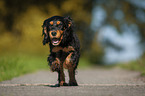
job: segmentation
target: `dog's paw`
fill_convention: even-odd
[[[60,64],[59,64],[54,61],[51,66],[51,70],[54,72],[54,71],[58,71],[60,68]]]
[[[68,84],[63,81],[62,80],[59,84],[61,85],[59,86],[68,86]]]
[[[57,58],[53,63],[52,61],[51,70],[54,71],[52,72],[57,71],[60,69],[60,62]]]
[[[78,86],[77,82],[69,82],[69,84],[67,85],[72,86]]]

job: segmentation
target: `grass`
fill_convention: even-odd
[[[37,56],[39,55],[22,54],[14,54],[16,55],[12,54],[14,55],[9,55],[1,56],[0,61],[0,81],[8,80],[21,75],[34,72],[38,70],[44,69],[48,69],[49,71],[49,66],[47,64],[47,56],[41,56],[43,55]],[[88,67],[90,63],[85,59],[83,58],[81,58],[79,64],[79,68],[87,68],[87,65]]]
[[[46,60],[47,59],[40,56],[36,56],[24,55],[14,55],[12,56],[4,56],[0,58],[0,81],[11,79],[11,78],[19,76],[23,74],[24,74],[36,71],[39,69],[44,69],[48,68]]]
[[[81,57],[79,63],[78,68],[80,69],[84,69],[89,67],[90,65],[91,67],[91,63],[84,57]]]
[[[141,59],[134,61],[124,64],[119,64],[120,67],[131,70],[136,71],[137,71],[141,72],[141,76],[145,76],[145,61],[142,57]]]

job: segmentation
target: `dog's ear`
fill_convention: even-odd
[[[71,17],[67,16],[68,17],[62,17],[64,18],[64,22],[66,27],[66,29],[63,34],[63,38],[62,42],[65,43],[69,41],[71,41],[73,35],[74,27],[73,21]]]
[[[67,26],[67,28],[72,28],[74,26],[72,18],[70,16],[66,16],[65,18],[64,16],[64,20]]]
[[[47,30],[49,29],[47,29],[47,25],[46,22],[47,24],[46,20],[45,20],[42,26],[43,30],[42,31],[42,36],[44,36],[43,41],[43,45],[44,45],[49,42],[49,38]]]

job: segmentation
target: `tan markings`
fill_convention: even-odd
[[[60,39],[59,44],[62,40],[63,38],[63,34]]]
[[[72,23],[70,21],[68,24],[69,28],[70,27]]]
[[[65,48],[59,47],[54,47],[52,50],[52,52],[56,52],[61,51],[66,52],[75,51],[75,49],[71,46],[67,46],[69,47],[63,47]],[[62,37],[61,36],[61,38],[62,38]]]
[[[53,21],[50,21],[50,24],[53,25]]]
[[[57,21],[57,25],[61,24],[60,23],[60,21]]]
[[[59,58],[56,58],[57,63],[60,64],[60,62]]]
[[[75,51],[75,50],[72,46],[68,46],[68,48],[65,47],[63,50],[64,52]]]
[[[71,57],[73,53],[72,51],[67,57],[64,62],[63,64],[64,68],[68,69],[72,68],[73,61],[72,63],[71,58]]]
[[[49,31],[49,34],[50,38],[60,38],[60,37],[62,33],[60,30],[56,30],[58,31]],[[54,36],[53,37],[52,32],[56,32],[56,36]]]
[[[58,44],[56,45],[59,45],[62,40],[63,36],[63,34],[60,39]],[[63,51],[63,48],[62,49]]]
[[[62,47],[54,47],[52,50],[52,52],[57,52],[63,49]]]
[[[47,36],[47,30],[45,26],[44,28],[44,32]]]
[[[60,30],[60,33],[63,34],[63,32],[64,31]]]
[[[56,31],[57,33],[55,37],[57,38],[60,38],[61,34],[61,31],[59,30]]]
[[[60,86],[64,86],[62,85],[66,82],[64,81],[60,81]]]
[[[51,35],[52,31],[49,31],[49,34],[50,38],[53,38],[52,33]]]
[[[69,28],[71,25],[72,24],[68,24]]]

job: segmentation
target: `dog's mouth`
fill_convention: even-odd
[[[60,43],[60,39],[56,38],[53,38],[52,40],[52,44],[55,46],[59,45]]]

